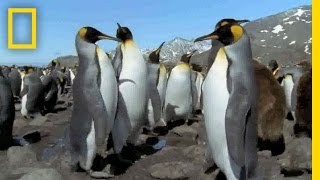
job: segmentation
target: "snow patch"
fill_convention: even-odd
[[[272,32],[276,34],[282,31],[284,31],[283,26],[282,25],[278,25],[274,27]]]
[[[293,41],[288,44],[291,45],[292,45],[296,43],[296,41]]]
[[[305,48],[304,52],[307,54],[311,54],[309,51],[309,45],[306,45]]]
[[[287,39],[288,37],[289,36],[284,36],[283,39]]]
[[[262,30],[259,32],[266,33],[270,31],[267,30]]]
[[[267,40],[260,40],[261,42],[265,42]]]
[[[286,24],[290,24],[290,25],[294,23],[295,22],[297,21],[290,21],[288,22],[283,23]]]

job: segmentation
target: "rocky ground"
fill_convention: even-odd
[[[167,128],[157,128],[154,133],[141,133],[137,147],[128,147],[124,149],[124,157],[136,160],[132,166],[126,167],[113,162],[111,154],[105,159],[100,158],[95,163],[95,169],[100,169],[104,167],[106,162],[112,166],[108,165],[104,168],[116,174],[113,179],[118,180],[141,180],[164,179],[182,179],[201,180],[224,179],[223,175],[210,162],[206,160],[206,152],[204,123],[201,116],[197,116],[187,122],[177,122],[171,125]],[[59,180],[63,179],[78,180],[90,180],[91,178],[85,172],[71,172],[69,165],[70,159],[68,148],[68,142],[67,138],[69,122],[71,116],[72,104],[72,96],[70,94],[63,96],[63,101],[57,107],[57,112],[48,114],[42,117],[38,117],[32,120],[26,120],[22,118],[19,111],[16,111],[16,119],[14,125],[14,135],[22,135],[29,132],[35,131],[39,131],[41,136],[41,141],[33,144],[22,147],[12,147],[5,151],[0,151],[0,180],[4,179],[13,180],[17,179],[26,180],[32,180],[36,179],[47,180]],[[259,172],[265,179],[280,180],[300,179],[305,180],[311,179],[311,139],[302,137],[300,138],[293,137],[293,122],[285,120],[284,134],[286,143],[286,151],[281,155],[272,157],[270,151],[265,151],[259,152]],[[134,154],[128,154],[126,151],[134,152]],[[20,108],[17,103],[17,110]],[[155,150],[161,148],[161,150]]]

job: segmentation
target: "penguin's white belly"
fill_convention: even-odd
[[[132,129],[134,128],[144,121],[145,111],[146,111],[147,91],[146,87],[147,85],[147,69],[146,64],[139,50],[137,48],[136,51],[127,48],[123,55],[123,63],[121,72],[119,80],[120,83],[119,88],[119,93],[121,93],[130,121]]]
[[[71,85],[73,85],[73,83],[75,76],[73,72],[71,72],[73,71],[69,69],[71,82]]]
[[[166,108],[169,106],[173,106],[175,117],[172,117],[175,121],[176,120],[180,118],[188,118],[192,110],[192,101],[191,80],[191,71],[189,70],[183,71],[176,68],[175,67],[172,71],[168,81],[166,94],[165,103]],[[167,121],[168,121],[172,119],[167,119]],[[171,117],[171,116],[170,115],[166,117]]]
[[[26,107],[27,99],[27,94],[26,94],[22,97],[21,104],[21,112],[22,116],[27,116],[28,115],[28,111]]]
[[[289,77],[288,77],[284,79],[283,82],[283,86],[285,94],[286,100],[287,109],[290,111],[292,110],[291,103],[291,98],[292,92],[294,85],[293,79]]]
[[[228,179],[236,179],[231,168],[229,157],[226,135],[225,125],[225,116],[227,108],[229,97],[227,86],[227,69],[228,65],[227,60],[220,60],[216,59],[216,62],[212,66],[203,84],[203,109],[204,113],[205,125],[208,137],[208,144],[212,154],[214,161],[217,165],[224,173]]]
[[[201,101],[200,103],[201,97],[201,92],[203,80],[203,78],[202,74],[198,72],[198,75],[196,81],[197,96],[197,100],[196,107],[198,109],[200,109],[201,104],[200,106]]]
[[[161,106],[163,105],[165,96],[166,86],[166,73],[162,74],[160,73],[159,77],[159,81],[157,87],[160,97],[161,101]]]
[[[101,73],[101,77],[100,92],[102,96],[107,113],[107,119],[106,117],[107,123],[107,133],[108,135],[113,126],[116,112],[118,96],[117,87],[117,82],[115,76],[114,71],[111,64],[101,64],[100,62]]]
[[[21,91],[20,92],[24,91],[23,90],[24,84],[24,76],[26,75],[21,75]]]
[[[96,149],[95,136],[95,132],[94,123],[95,122],[91,121],[92,122],[91,124],[91,128],[89,133],[86,139],[87,147],[87,157],[85,167],[81,167],[84,168],[86,170],[90,170],[90,169],[92,166],[92,164],[96,154]]]

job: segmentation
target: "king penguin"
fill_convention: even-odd
[[[44,115],[44,87],[42,83],[40,78],[36,72],[34,72],[34,68],[30,67],[26,67],[25,72],[27,73],[26,74],[23,78],[23,86],[21,94],[20,93],[21,99],[21,112],[22,116],[28,119],[29,118],[33,118],[35,114],[39,112],[43,115]]]
[[[278,64],[277,64],[276,60],[271,60],[269,64],[272,72],[264,65],[257,60],[253,60],[254,64],[256,84],[257,86],[257,118],[258,140],[258,146],[259,150],[270,150],[273,156],[281,154],[285,151],[285,145],[283,133],[283,126],[287,111],[286,110],[286,100],[284,91],[280,85],[275,78],[273,73],[277,73],[280,69]],[[222,24],[240,24],[244,22],[248,22],[248,20],[244,20],[224,19]]]
[[[11,88],[13,93],[13,95],[15,99],[19,99],[20,94],[21,90],[21,80],[22,82],[21,76],[17,69],[14,66],[13,68],[12,66],[11,71],[8,76],[10,81]]]
[[[114,58],[115,71],[117,72],[119,88],[119,95],[118,104],[115,122],[112,133],[114,149],[115,153],[119,155],[123,147],[126,143],[135,144],[140,130],[145,123],[147,99],[147,66],[142,54],[133,39],[132,33],[128,27],[122,27],[118,22],[118,27],[116,37],[122,40],[122,42],[118,47]]]
[[[192,68],[192,79],[193,93],[192,91],[193,99],[193,113],[196,114],[201,113],[201,93],[202,85],[204,78],[203,74],[202,73],[202,67],[196,64],[191,64]]]
[[[0,95],[0,150],[4,150],[8,148],[12,145],[12,134],[13,124],[15,117],[15,111],[14,100],[10,85],[8,81],[4,76],[1,71],[1,66],[0,68],[0,90],[1,88]]]
[[[159,86],[162,91],[162,86],[166,84],[163,83],[165,82],[161,82],[163,84],[159,84],[160,82],[160,77],[162,78],[162,81],[164,81],[163,77],[162,76],[166,75],[161,72],[160,53],[161,49],[165,42],[163,42],[157,49],[150,53],[149,58],[147,62],[148,76],[148,87],[147,85],[148,91],[147,118],[149,123],[148,124],[147,129],[148,127],[151,131],[160,120],[161,118],[162,107],[161,106],[161,96],[158,88]]]
[[[218,40],[225,46],[220,48],[208,73],[202,87],[203,93],[203,107],[205,124],[210,152],[216,164],[226,176],[228,180],[241,179],[248,179],[254,177],[257,163],[257,141],[256,106],[257,102],[255,77],[250,40],[245,30],[239,24],[225,24],[227,25],[217,27],[213,33],[197,38],[194,42],[206,40]]]
[[[168,80],[165,99],[164,110],[163,108],[164,114],[164,119],[166,122],[178,120],[188,120],[192,112],[192,93],[191,70],[191,66],[189,63],[191,58],[195,51],[191,52],[192,53],[182,55],[180,62],[172,69]]]
[[[290,67],[285,68],[281,68],[275,75],[279,80],[284,90],[286,99],[286,104],[288,113],[292,112],[291,113],[293,117],[293,120],[295,120],[295,109],[297,96],[296,96],[297,91],[296,91],[299,79],[303,74],[304,73],[304,69],[301,67],[295,65]]]
[[[101,48],[95,44],[98,40],[107,39],[117,41],[122,41],[118,39],[104,34],[92,27],[82,27],[76,35],[75,44],[79,59],[79,65],[77,69],[77,74],[74,80],[73,95],[74,105],[70,125],[70,137],[72,157],[72,165],[75,165],[79,163],[80,167],[88,172],[93,177],[104,177],[104,178],[112,176],[106,173],[100,172],[93,172],[91,169],[96,153],[102,153],[103,156],[106,149],[107,139],[113,124],[116,109],[117,93],[117,87],[116,78],[110,60]]]

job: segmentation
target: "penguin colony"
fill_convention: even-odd
[[[165,41],[145,59],[138,46],[130,29],[117,23],[116,37],[105,34],[92,27],[82,27],[76,35],[75,44],[79,59],[79,63],[76,68],[62,67],[58,60],[53,60],[48,68],[37,68],[26,66],[21,68],[3,66],[0,70],[0,149],[6,149],[13,145],[12,129],[15,116],[15,108],[14,103],[21,103],[20,113],[25,119],[30,119],[56,111],[55,106],[67,90],[66,86],[71,86],[74,101],[69,133],[73,170],[80,169],[84,170],[91,176],[97,178],[107,178],[115,176],[103,171],[96,171],[92,169],[95,157],[99,155],[104,157],[113,152],[120,161],[133,163],[121,156],[123,147],[135,144],[143,127],[151,132],[157,127],[163,127],[172,122],[179,120],[187,121],[198,114],[203,114],[207,136],[207,146],[212,159],[229,180],[259,178],[257,171],[257,150],[271,150],[272,155],[278,155],[284,152],[285,146],[282,132],[284,120],[287,114],[292,114],[292,118],[295,122],[294,131],[297,136],[311,136],[312,114],[312,68],[308,62],[303,62],[287,68],[281,68],[275,60],[271,60],[268,67],[253,59],[249,36],[241,25],[249,20],[223,19],[217,23],[212,33],[196,38],[195,42],[207,40],[220,42],[221,46],[216,53],[209,57],[210,66],[205,73],[202,67],[190,62],[196,51],[189,52],[181,56],[180,61],[173,67],[168,67],[160,61],[160,53]],[[107,40],[118,43],[114,56],[107,54],[96,43],[101,40]],[[107,149],[108,142],[112,142],[112,149]]]

